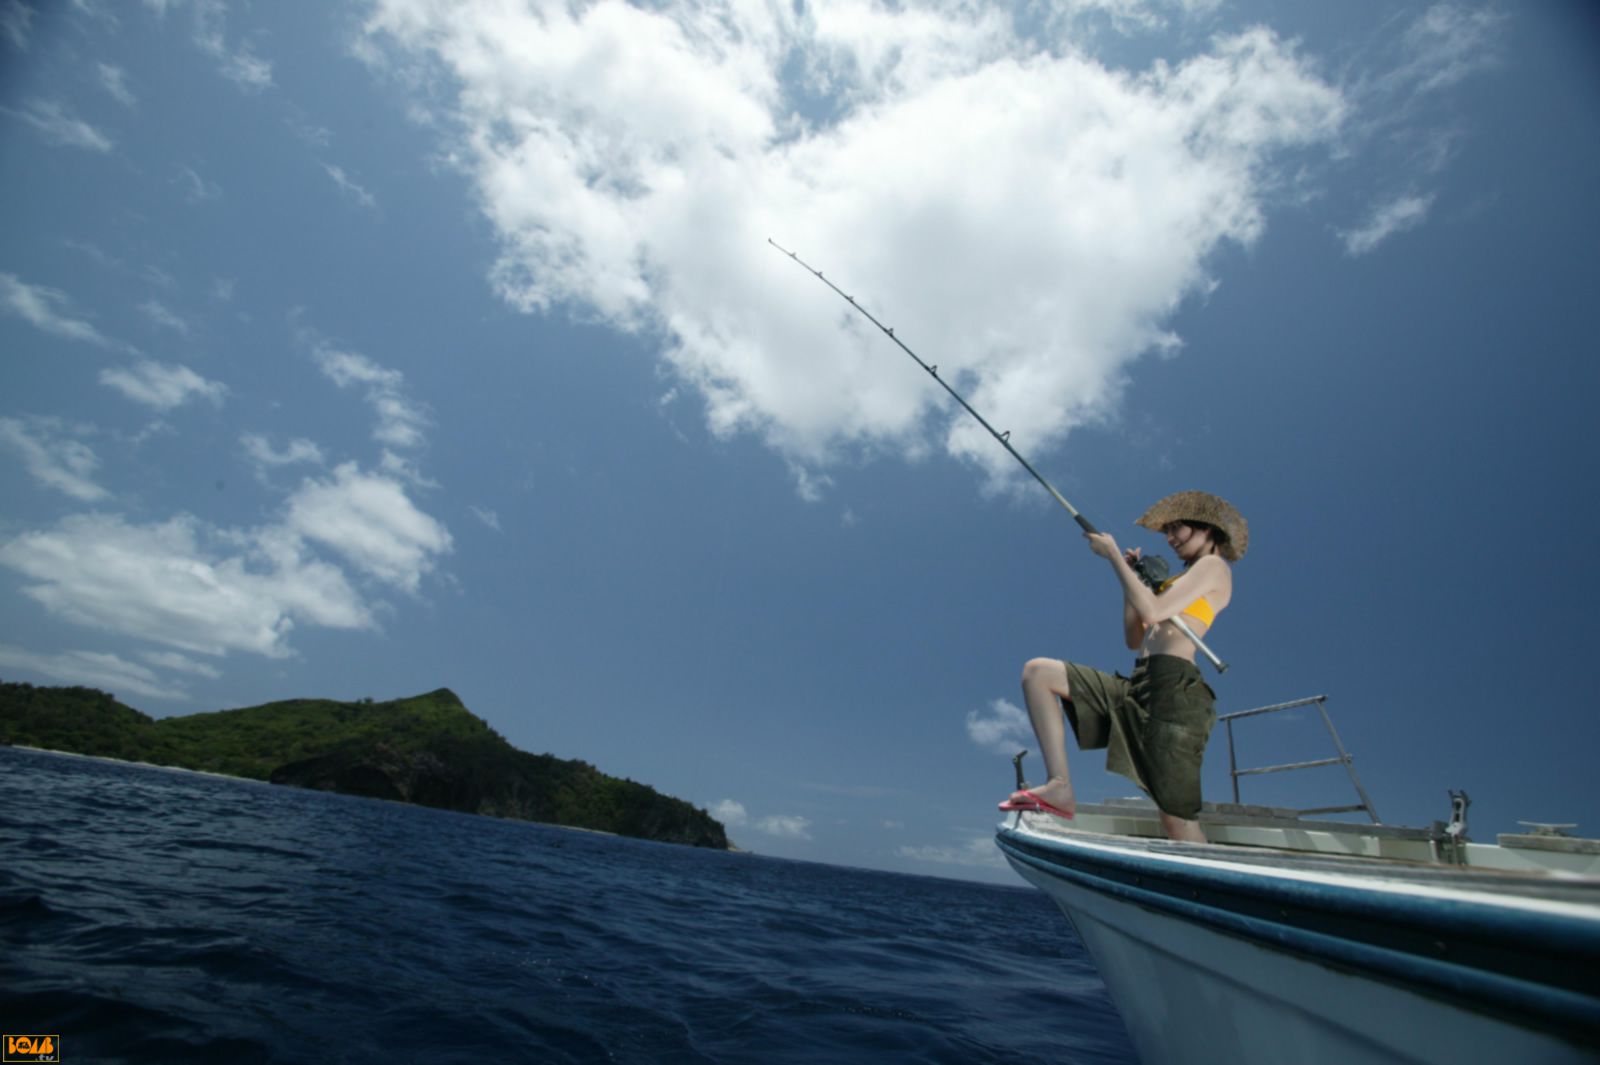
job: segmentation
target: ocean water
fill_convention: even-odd
[[[1119,1018],[1065,919],[1036,891],[700,850],[147,767],[0,748],[0,1031],[60,1035],[63,1062],[785,1062],[1114,1063],[1136,1061]]]

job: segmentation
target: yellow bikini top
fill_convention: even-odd
[[[1186,607],[1181,613],[1191,617],[1209,627],[1214,621],[1216,612],[1206,597],[1202,596]],[[1158,594],[1165,592],[1178,578],[1172,577],[1163,582],[1158,590]]]

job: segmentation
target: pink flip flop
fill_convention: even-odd
[[[1019,802],[1015,809],[1032,809],[1042,811],[1065,820],[1073,820],[1075,816],[1073,812],[1067,811],[1044,800],[1032,790],[1024,790],[1020,794],[1026,797],[1034,805],[1026,807]],[[1007,802],[1018,802],[1014,797]],[[1005,808],[1004,803],[1001,808]]]
[[[1036,801],[1019,802],[1010,798],[998,804],[998,808],[1003,811],[1039,812],[1043,809]]]

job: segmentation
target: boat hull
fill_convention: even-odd
[[[1504,1061],[1565,1063],[1596,1062],[1600,1043],[1600,910],[1578,896],[1502,905],[1484,884],[1440,885],[1437,869],[1412,880],[1361,862],[1347,869],[1265,860],[1235,861],[1221,848],[1031,828],[1020,816],[999,831],[998,844],[1015,869],[1054,900],[1075,926],[1113,996],[1145,1065],[1172,1063],[1335,1063]]]

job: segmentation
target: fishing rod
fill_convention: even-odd
[[[938,366],[927,363],[897,337],[893,328],[886,326],[848,294],[826,278],[823,273],[799,258],[796,252],[788,250],[769,237],[767,243],[788,256],[835,292],[882,331],[936,381],[1004,447],[1050,494],[1070,515],[1086,534],[1096,534],[1100,531],[1051,484],[1038,471],[1009,441],[1010,431],[999,432],[938,374]],[[1147,584],[1156,589],[1168,571],[1165,560],[1158,557],[1142,558],[1133,561],[1134,569]],[[1168,620],[1203,653],[1220,674],[1229,668],[1178,615]]]

